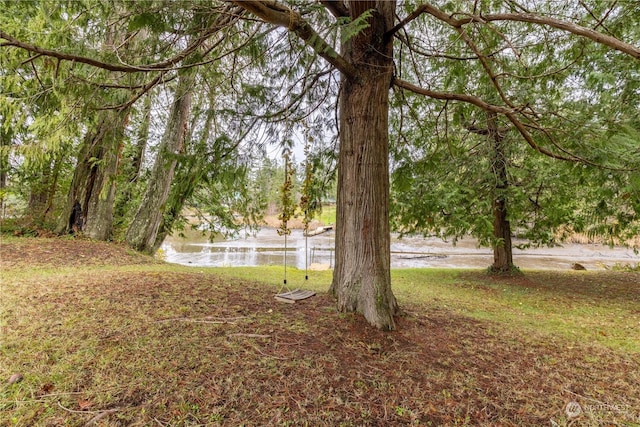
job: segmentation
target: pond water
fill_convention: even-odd
[[[171,236],[166,239],[161,248],[165,260],[172,263],[194,266],[238,266],[283,265],[286,256],[287,265],[304,269],[305,263],[313,268],[333,268],[335,235],[333,231],[306,238],[302,235],[302,230],[292,230],[292,234],[287,237],[287,247],[285,253],[285,239],[272,228],[263,228],[255,234],[227,240],[218,236],[212,242],[199,231],[185,231],[185,237]],[[478,247],[475,239],[461,239],[456,245],[434,238],[392,236],[391,251],[391,268],[426,268],[431,267],[454,268],[485,268],[493,263],[492,249]],[[552,248],[532,248],[524,250],[514,249],[514,263],[522,269],[551,269],[568,270],[576,262],[591,270],[604,269],[608,266],[640,263],[640,255],[634,253],[632,249],[621,247],[610,248],[600,244],[566,244]],[[515,240],[514,244],[523,243]]]

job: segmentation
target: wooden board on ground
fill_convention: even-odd
[[[303,300],[315,296],[316,292],[309,290],[303,290],[297,289],[295,290],[275,295],[275,299],[278,301],[288,303],[294,303],[297,301]]]

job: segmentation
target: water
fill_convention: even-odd
[[[282,265],[285,261],[285,237],[278,235],[276,230],[272,228],[263,228],[255,235],[246,235],[239,238],[228,240],[217,238],[211,243],[208,237],[203,235],[199,232],[187,232],[185,237],[169,236],[161,247],[167,262],[197,266],[239,266]],[[301,269],[305,269],[305,257],[308,266],[312,264],[333,266],[334,244],[334,233],[330,232],[305,239],[301,230],[292,230],[291,235],[287,236],[286,261],[288,266],[292,266]]]
[[[239,266],[282,265],[285,261],[285,239],[272,228],[263,228],[255,235],[246,235],[236,239],[228,240],[218,237],[212,242],[198,231],[185,231],[186,237],[171,236],[166,239],[161,248],[167,262],[195,266]],[[426,268],[431,267],[454,268],[485,268],[493,263],[492,249],[478,247],[475,239],[461,239],[455,246],[436,238],[406,237],[399,239],[393,235],[391,247],[391,268]],[[621,247],[610,248],[600,244],[566,244],[560,247],[529,249],[524,250],[514,249],[514,263],[522,269],[547,269],[568,270],[576,262],[591,270],[601,270],[616,264],[640,264],[640,256],[630,249]],[[292,230],[292,234],[287,237],[286,261],[288,266],[305,269],[305,261],[312,268],[333,268],[335,235],[332,231],[305,239],[301,230]]]

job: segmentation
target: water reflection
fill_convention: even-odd
[[[227,240],[219,236],[210,241],[209,236],[197,231],[186,231],[185,237],[173,236],[167,238],[161,248],[167,262],[196,266],[238,266],[283,265],[286,256],[287,265],[303,269],[307,266],[333,267],[335,235],[332,231],[305,239],[301,230],[292,230],[292,234],[288,236],[286,253],[284,239],[272,228],[264,228],[254,235],[243,235],[235,239]],[[474,239],[462,239],[454,246],[437,238],[407,237],[400,239],[393,237],[391,244],[391,268],[413,268],[432,267],[455,268],[486,268],[494,261],[491,249],[478,247]],[[640,262],[640,256],[630,249],[618,247],[612,249],[605,245],[591,244],[566,244],[560,247],[519,250],[514,248],[514,261],[520,268],[569,270],[574,262],[580,263],[590,270],[600,269],[617,264],[635,264]]]
[[[165,257],[168,262],[198,266],[237,266],[282,265],[285,261],[285,253],[287,265],[303,269],[305,265],[318,264],[333,267],[334,236],[333,231],[305,239],[301,230],[292,230],[291,236],[287,236],[287,247],[285,252],[285,240],[273,228],[263,228],[256,235],[246,234],[234,239],[226,240],[221,237],[215,237],[213,241],[209,241],[209,236],[197,231],[187,231],[184,237],[174,236],[168,237],[161,247]]]

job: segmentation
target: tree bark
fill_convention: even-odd
[[[170,190],[166,205],[165,212],[160,223],[153,248],[153,252],[158,250],[167,236],[173,231],[175,223],[179,216],[187,200],[192,197],[202,178],[205,164],[206,162],[210,161],[209,156],[205,153],[209,146],[208,144],[214,120],[215,110],[210,107],[206,114],[206,119],[201,132],[199,143],[195,143],[192,138],[193,127],[190,131],[188,140],[193,148],[191,155],[192,157],[192,162],[180,162],[176,166],[174,182]],[[187,146],[184,151],[188,151]],[[211,102],[215,102],[212,98]]]
[[[123,111],[106,110],[100,113],[95,131],[86,135],[81,148],[68,196],[66,205],[60,217],[55,231],[59,234],[72,232],[71,218],[73,214],[73,207],[76,202],[80,204],[82,211],[82,230],[85,235],[95,240],[110,240],[113,224],[113,209],[116,186],[115,178],[117,171],[123,145],[124,131],[128,116],[128,109]]]
[[[135,249],[143,252],[152,253],[157,249],[156,238],[166,208],[166,204],[173,179],[178,155],[182,152],[191,108],[194,75],[191,69],[183,72],[180,76],[166,129],[160,144],[155,163],[140,206],[126,233],[126,242]]]
[[[12,134],[11,130],[5,130],[5,117],[0,116],[0,219],[3,219],[5,214],[5,195],[9,173],[9,152],[11,144]]]
[[[129,172],[128,178],[129,182],[133,182],[137,180],[141,170],[144,154],[149,137],[151,120],[152,98],[151,94],[148,93],[144,98],[141,123],[136,136],[136,144],[135,149],[131,158],[132,163]]]
[[[274,1],[238,0],[235,3],[266,21],[286,28],[304,41],[342,74],[339,120],[340,132],[336,237],[336,265],[330,291],[337,299],[337,305],[340,312],[361,312],[369,323],[381,329],[390,330],[395,328],[394,316],[399,308],[391,290],[390,268],[389,200],[388,131],[388,97],[393,75],[393,37],[385,37],[393,25],[396,0],[344,1],[346,9],[333,7],[332,11],[342,16],[348,9],[351,19],[357,18],[367,11],[372,11],[368,27],[352,38],[342,41],[342,54],[338,55],[311,27],[300,15],[284,5]]]
[[[151,94],[147,94],[144,98],[141,121],[137,130],[135,138],[136,139],[133,151],[121,169],[121,173],[126,180],[125,181],[115,203],[114,212],[116,220],[116,227],[125,222],[125,218],[130,218],[133,210],[132,200],[137,194],[137,185],[141,170],[145,151],[149,138],[151,118]]]
[[[514,267],[513,262],[511,234],[510,222],[508,221],[507,202],[504,192],[508,189],[508,182],[506,158],[504,143],[504,138],[500,133],[497,124],[497,115],[495,112],[487,111],[487,126],[489,139],[492,144],[493,159],[492,166],[496,182],[492,203],[494,244],[493,242],[494,262],[491,269],[494,272],[502,273],[511,271]]]
[[[395,328],[394,316],[399,308],[391,289],[390,266],[388,123],[388,100],[393,70],[392,53],[392,43],[384,40],[383,34],[392,27],[395,5],[393,1],[351,1],[348,6],[353,19],[366,11],[374,8],[369,27],[353,38],[343,43],[343,55],[358,71],[358,79],[349,78],[343,75],[339,107],[340,149],[339,153],[336,238],[336,262],[330,291],[336,298],[339,312],[361,312],[369,323],[380,329],[390,330]]]
[[[36,225],[42,225],[44,218],[44,214],[49,198],[49,194],[51,175],[51,165],[47,162],[46,164],[42,165],[32,178],[36,178],[31,182],[30,189],[30,195],[26,210],[26,216],[30,218]]]

